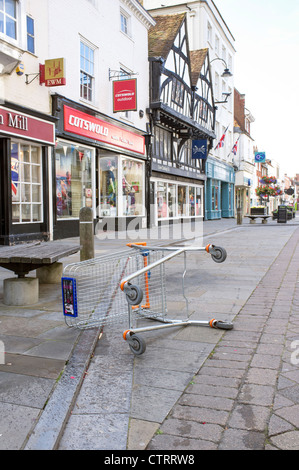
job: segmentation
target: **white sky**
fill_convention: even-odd
[[[299,147],[298,143],[299,129],[299,0],[213,0],[235,39],[235,54],[234,86],[241,93],[245,93],[245,105],[255,118],[255,122],[251,124],[251,135],[254,139],[259,151],[265,151],[268,159],[276,160],[280,165],[280,172],[281,178],[286,172],[290,177],[299,172]]]

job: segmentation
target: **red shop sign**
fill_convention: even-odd
[[[64,130],[71,133],[119,147],[144,155],[145,151],[145,141],[144,137],[114,125],[90,115],[64,105]]]
[[[14,136],[23,137],[39,142],[54,145],[55,141],[55,124],[23,113],[17,112],[0,106],[0,133],[3,133]]]
[[[137,111],[137,79],[128,79],[126,80],[113,81],[113,112],[132,111]]]

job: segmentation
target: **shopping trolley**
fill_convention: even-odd
[[[174,247],[148,246],[144,243],[133,243],[127,245],[129,249],[91,259],[86,261],[69,264],[65,267],[62,279],[62,286],[63,308],[65,320],[68,326],[83,329],[97,327],[102,330],[105,325],[116,326],[125,323],[127,327],[124,331],[123,338],[127,341],[132,352],[136,355],[142,355],[146,348],[145,340],[139,333],[165,328],[182,327],[193,325],[224,329],[233,329],[233,323],[212,319],[208,321],[200,321],[190,320],[189,303],[185,288],[185,279],[187,271],[187,252],[204,251],[210,254],[213,260],[218,263],[225,261],[227,255],[225,249],[210,244],[205,247]],[[185,301],[186,316],[185,320],[177,319],[167,319],[167,285],[166,266],[171,259],[183,255],[182,294]],[[149,325],[147,321],[154,321],[160,324]],[[140,326],[141,321],[147,324]]]

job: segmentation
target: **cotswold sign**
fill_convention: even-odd
[[[0,106],[0,135],[5,134],[11,136],[15,136],[22,137],[36,141],[53,145],[55,141],[55,128],[54,124],[35,117],[6,108]]]
[[[113,82],[113,112],[133,111],[137,110],[137,79],[127,79],[125,80],[118,80]]]
[[[75,134],[94,140],[122,148],[144,155],[145,151],[145,141],[144,137],[102,120],[90,115],[64,105],[64,131]]]

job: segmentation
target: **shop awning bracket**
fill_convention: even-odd
[[[28,85],[31,84],[39,75],[40,77],[40,71],[39,73],[27,74],[25,74],[26,80],[25,82],[27,86]],[[33,75],[35,76],[29,81],[28,82],[28,77],[30,76],[34,76]]]
[[[129,72],[125,72],[121,70],[113,70],[109,68],[109,81],[113,80],[114,79],[120,79],[120,78],[124,79],[139,75],[139,73]]]

